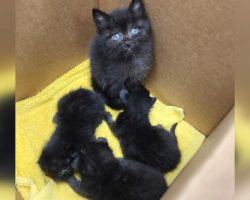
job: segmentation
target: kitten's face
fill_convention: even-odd
[[[104,47],[107,58],[112,59],[119,59],[121,60],[126,59],[143,51],[148,48],[151,48],[151,31],[150,26],[144,6],[141,0],[133,0],[130,5],[128,9],[116,10],[109,15],[100,11],[96,9],[93,10],[93,15],[97,28],[99,40],[101,43],[102,49]]]
[[[99,138],[95,141],[93,141],[89,143],[83,148],[81,149],[80,154],[80,163],[79,168],[80,166],[80,171],[83,173],[87,172],[89,174],[94,173],[92,174],[97,174],[99,170],[101,162],[102,163],[104,163],[114,159],[114,157],[112,151],[109,146],[106,138]],[[99,167],[98,165],[99,162]]]
[[[58,110],[53,120],[57,125],[65,127],[69,124],[71,127],[73,124],[77,124],[87,125],[91,124],[93,127],[97,127],[101,122],[103,118],[104,112],[104,103],[101,96],[98,95],[86,90],[79,89],[72,92],[66,95],[62,98],[60,100],[58,104]]]
[[[38,162],[45,173],[48,176],[52,178],[56,181],[60,181],[64,180],[68,177],[73,174],[73,170],[71,166],[72,158],[57,158],[53,157],[53,155],[50,156],[50,155],[43,154],[41,158],[40,158]]]
[[[138,85],[134,85],[126,86],[126,89],[128,90],[121,90],[120,95],[120,97],[123,102],[125,106],[127,111],[134,115],[143,114],[147,115],[154,104],[156,100],[156,98],[150,96],[150,93],[143,85],[139,84]]]

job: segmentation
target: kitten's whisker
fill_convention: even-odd
[[[111,59],[120,53],[120,51],[117,47],[108,58],[109,59]]]
[[[115,55],[118,48],[115,48],[115,49],[111,51],[110,56],[109,54],[108,59],[110,59]]]

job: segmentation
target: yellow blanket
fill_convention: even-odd
[[[89,61],[87,60],[62,76],[51,84],[45,89],[35,96],[17,103],[16,106],[16,187],[22,195],[25,200],[77,200],[82,198],[73,192],[69,186],[65,183],[56,183],[51,179],[45,176],[39,167],[37,161],[43,147],[50,137],[55,127],[52,121],[53,116],[55,112],[58,99],[70,91],[81,87],[91,89],[90,80]],[[153,125],[160,124],[169,129],[170,126],[179,121],[176,132],[179,144],[182,154],[182,159],[177,169],[165,175],[169,185],[171,183],[199,148],[204,140],[204,136],[183,120],[184,116],[183,109],[171,106],[167,106],[157,101],[149,116]],[[116,157],[121,157],[122,153],[118,141],[112,134],[104,121],[98,128],[96,134],[97,137],[106,137],[113,152]],[[115,118],[119,112],[105,108],[110,111]]]

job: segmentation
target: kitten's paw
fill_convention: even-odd
[[[122,89],[119,94],[121,100],[124,105],[128,104],[127,103],[129,98],[129,94],[128,90],[124,89]]]
[[[113,121],[112,116],[110,112],[105,112],[104,116],[104,120],[108,123],[112,123]]]
[[[159,124],[155,126],[159,129],[163,129],[165,128],[161,125]]]
[[[74,185],[75,187],[75,185],[78,181],[75,176],[71,176],[69,177],[64,181],[66,182],[73,187]]]
[[[72,161],[71,166],[74,171],[76,171],[78,169],[79,161],[79,157],[77,157]]]
[[[54,180],[57,181],[66,181],[69,177],[73,175],[74,172],[72,168],[70,167],[66,168],[65,168],[60,171],[59,172],[57,176]]]
[[[103,137],[99,137],[97,140],[97,142],[101,143],[108,144],[108,143],[107,139]]]

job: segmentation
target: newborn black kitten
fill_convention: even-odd
[[[54,118],[54,122],[57,124],[55,131],[50,139],[50,140],[43,150],[38,162],[44,173],[57,181],[61,181],[66,179],[74,173],[74,162],[77,158],[77,148],[85,143],[95,139],[94,133],[97,126],[102,122],[104,114],[104,102],[101,96],[88,90],[82,89],[77,90],[73,91],[61,98],[58,104],[58,110]]]
[[[117,119],[114,123],[112,117],[108,112],[106,115],[106,120],[108,124],[112,131],[120,141],[121,147],[125,158],[133,159],[141,162],[145,164],[149,165],[162,172],[166,172],[172,170],[176,167],[180,160],[181,155],[178,147],[177,140],[175,133],[176,124],[172,127],[170,133],[161,126],[162,125],[154,126],[151,125],[149,119],[149,112],[156,100],[156,98],[150,96],[149,91],[141,85],[139,84],[137,85],[132,85],[128,86],[128,90],[121,90],[121,98],[125,105],[125,110],[119,114]]]
[[[142,0],[133,0],[128,8],[115,10],[109,14],[107,14],[97,9],[93,9],[93,16],[97,29],[97,34],[93,40],[90,51],[92,81],[92,85],[95,90],[103,95],[108,105],[115,109],[119,109],[124,108],[119,96],[120,90],[124,89],[124,81],[129,78],[133,81],[144,81],[151,69],[152,57],[152,38],[150,25],[145,8],[143,4]]]
[[[164,177],[160,172],[146,165],[135,161],[123,159],[116,159],[113,155],[111,150],[108,145],[106,138],[99,138],[98,140],[85,145],[79,154],[80,158],[79,165],[79,171],[81,175],[81,181],[79,181],[73,176],[66,182],[79,194],[84,197],[93,200],[159,200],[162,195],[166,191],[167,187]]]

